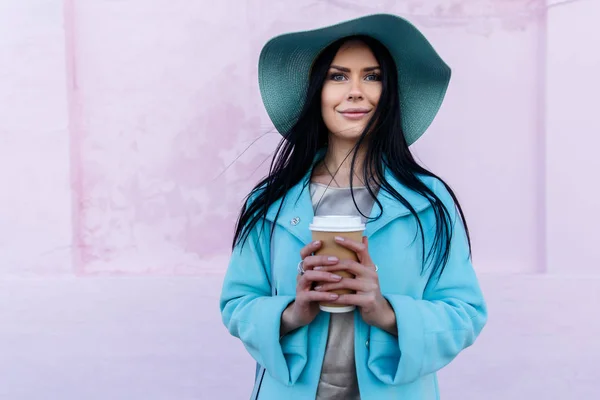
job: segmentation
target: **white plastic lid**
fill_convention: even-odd
[[[334,215],[332,216],[315,216],[312,223],[309,226],[310,231],[338,232],[348,232],[365,231],[365,224],[363,224],[360,216],[342,216]]]
[[[353,305],[347,306],[333,307],[320,305],[320,310],[331,313],[344,313],[354,311],[357,307]]]

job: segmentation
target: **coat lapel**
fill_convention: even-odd
[[[410,210],[396,199],[389,193],[381,188],[377,196],[382,208],[378,206],[377,202],[374,203],[370,216],[371,220],[366,223],[365,236],[370,237],[389,223],[398,218],[412,214]],[[390,184],[402,197],[406,199],[417,212],[424,210],[432,204],[424,197],[406,187],[397,181],[389,169],[385,166],[384,173],[385,178]],[[380,215],[379,219],[375,219]]]
[[[314,212],[308,186],[310,177],[310,171],[302,180],[288,191],[285,201],[277,218],[277,224],[284,228],[297,238],[304,244],[308,244],[312,239],[312,233],[309,228],[309,224],[311,223],[314,216]],[[279,199],[271,205],[265,219],[274,222],[282,200],[283,199]]]
[[[290,189],[277,219],[277,224],[297,238],[304,244],[308,244],[312,239],[312,233],[309,228],[314,216],[314,212],[310,195],[309,185],[312,167],[303,179]],[[369,220],[366,225],[365,236],[370,237],[393,220],[410,214],[410,210],[398,201],[389,193],[382,189],[380,189],[377,198],[382,206],[381,210],[375,201],[370,215],[372,219],[382,215],[376,220]],[[421,211],[430,206],[429,200],[400,184],[386,166],[384,176],[391,186],[407,200],[417,212]],[[279,199],[270,206],[266,219],[273,222],[283,199]],[[313,163],[313,167],[319,158],[320,152]]]

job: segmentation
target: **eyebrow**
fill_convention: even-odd
[[[350,72],[350,69],[348,68],[343,67],[335,65],[331,65],[330,68],[339,70],[340,71],[348,73]],[[380,69],[380,67],[378,66],[370,66],[372,67],[367,67],[363,69],[363,71],[368,72]]]

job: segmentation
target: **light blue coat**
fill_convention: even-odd
[[[451,197],[440,181],[427,177],[422,179],[442,200],[453,217],[454,226],[450,257],[440,280],[429,279],[430,268],[422,275],[421,238],[416,233],[416,221],[407,208],[382,189],[377,196],[383,207],[383,214],[379,219],[367,223],[365,234],[369,239],[370,254],[379,271],[380,290],[396,312],[398,337],[364,322],[355,310],[355,358],[358,381],[362,400],[400,399],[405,400],[439,400],[436,372],[455,358],[460,351],[473,344],[487,320],[487,309],[469,257],[465,232]],[[223,322],[231,334],[240,339],[253,358],[267,370],[258,393],[259,400],[307,400],[315,398],[328,335],[329,313],[321,312],[313,322],[279,339],[281,313],[295,298],[297,265],[300,260],[300,249],[311,241],[309,226],[314,214],[308,186],[309,173],[301,182],[290,190],[277,221],[272,248],[269,243],[268,234],[281,200],[270,206],[263,232],[259,224],[251,233],[244,247],[238,246],[233,252],[225,278],[220,301]],[[386,169],[385,178],[419,213],[425,232],[426,250],[430,247],[435,230],[435,216],[428,200],[402,186]],[[381,211],[376,202],[370,217],[377,217]],[[276,296],[271,296],[271,284],[275,284]]]

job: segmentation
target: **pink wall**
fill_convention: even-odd
[[[24,275],[37,274],[50,275],[71,273],[71,215],[72,209],[70,183],[69,126],[66,86],[63,17],[61,1],[30,2],[2,1],[0,6],[0,181],[3,185],[0,196],[0,275]]]
[[[600,203],[598,199],[598,173],[600,169],[600,158],[597,151],[600,140],[600,120],[598,116],[598,94],[600,90],[600,79],[598,75],[600,64],[600,53],[597,49],[600,41],[600,33],[597,23],[600,12],[600,1],[583,1],[569,6],[552,8],[548,15],[548,34],[546,80],[546,170],[547,228],[546,232],[547,248],[547,266],[549,271],[560,273],[578,273],[596,276],[599,272],[600,254],[598,250],[600,214],[596,209]]]
[[[35,399],[50,393],[56,398],[245,399],[252,379],[252,362],[241,345],[222,328],[216,302],[229,251],[233,225],[243,196],[267,169],[267,159],[278,139],[262,106],[255,75],[260,46],[272,35],[290,30],[311,28],[368,13],[386,11],[405,15],[421,27],[453,69],[453,80],[442,110],[426,136],[412,148],[423,163],[446,178],[458,192],[471,226],[476,266],[490,304],[490,322],[478,342],[440,375],[445,399],[595,398],[600,394],[589,353],[599,355],[600,324],[589,324],[585,308],[599,301],[600,278],[595,187],[600,126],[593,109],[599,88],[600,53],[593,51],[599,35],[600,2],[594,0],[558,1],[523,0],[383,1],[313,1],[277,2],[264,0],[204,2],[151,1],[4,0],[0,5],[0,179],[4,186],[0,194],[0,372],[0,398]],[[525,369],[527,379],[515,370],[515,364]],[[232,377],[240,382],[239,388],[227,384]],[[74,366],[70,374],[64,373],[64,365]],[[251,144],[250,149],[221,174]]]

